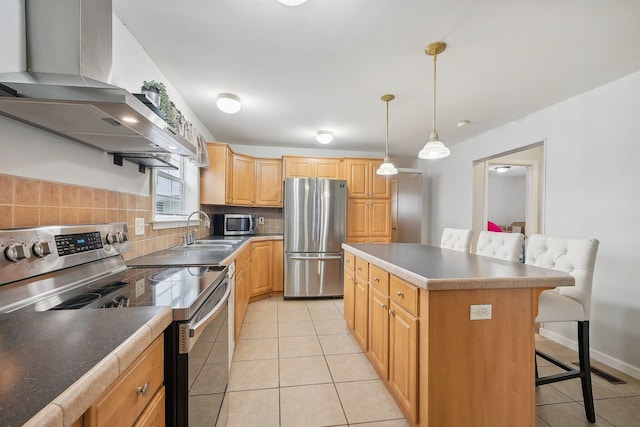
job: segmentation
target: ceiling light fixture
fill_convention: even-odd
[[[505,173],[509,171],[510,170],[510,166],[506,166],[507,165],[503,166],[497,166],[493,169],[497,172],[500,173]]]
[[[333,133],[329,131],[325,130],[321,130],[317,132],[316,137],[316,141],[321,144],[328,144],[332,142],[333,140]]]
[[[433,56],[433,63],[434,67],[433,78],[434,82],[433,101],[433,130],[429,136],[429,140],[425,145],[423,149],[419,152],[418,157],[422,159],[438,159],[446,157],[450,155],[450,151],[439,139],[436,129],[436,69],[437,55],[443,52],[446,48],[446,44],[442,42],[435,42],[430,44],[425,50],[425,54]]]
[[[228,93],[221,93],[217,99],[216,104],[219,109],[225,113],[230,114],[234,114],[238,112],[242,107],[239,97],[235,95]]]
[[[306,2],[308,0],[278,0],[278,2],[284,5],[294,7],[294,6],[298,6]]]
[[[385,176],[394,175],[398,173],[398,171],[393,164],[388,154],[388,141],[389,119],[389,102],[396,98],[393,94],[382,95],[381,100],[386,103],[386,126],[385,149],[385,156],[383,162],[377,170],[376,174]]]

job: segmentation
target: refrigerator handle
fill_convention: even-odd
[[[319,241],[320,236],[319,235],[320,210],[320,200],[319,196],[320,192],[319,189],[320,181],[316,179],[315,180],[313,199],[313,219],[312,226],[313,228],[312,233],[312,237],[313,241]]]
[[[336,256],[316,256],[304,257],[290,256],[289,259],[292,260],[301,260],[305,261],[310,260],[326,260],[341,259],[343,258],[340,255]]]

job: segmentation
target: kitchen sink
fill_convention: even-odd
[[[177,246],[169,249],[174,250],[205,250],[224,251],[232,249],[235,245],[241,242],[240,240],[196,240],[193,244]]]

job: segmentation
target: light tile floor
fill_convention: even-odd
[[[350,426],[394,427],[407,426],[401,412],[346,327],[342,313],[342,300],[284,300],[280,298],[270,298],[249,305],[234,354],[223,418],[229,427]],[[628,382],[623,385],[612,385],[594,374],[593,381],[597,419],[597,424],[589,424],[584,417],[579,379],[539,387],[536,391],[537,409],[537,427],[612,426],[621,427],[640,426],[640,381],[595,362],[595,365]],[[537,347],[569,363],[578,360],[574,352],[558,344],[538,337]],[[539,360],[539,372],[544,375],[557,369],[543,360]]]

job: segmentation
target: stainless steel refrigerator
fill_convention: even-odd
[[[342,276],[342,250],[341,245],[345,240],[346,235],[347,193],[347,185],[345,180],[338,180],[314,178],[286,178],[284,187],[284,298],[338,297],[343,295]]]

